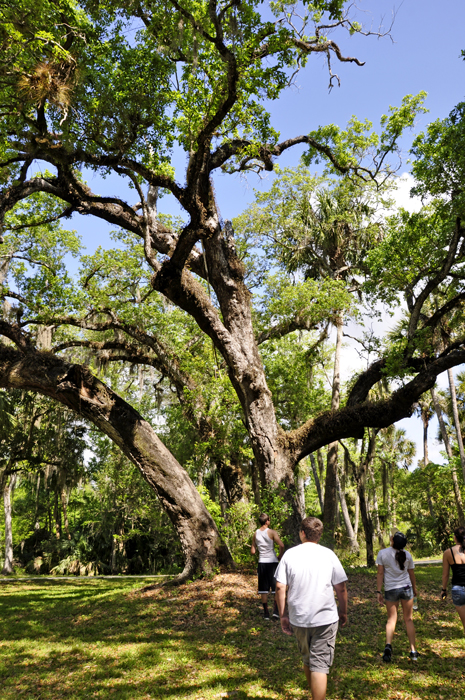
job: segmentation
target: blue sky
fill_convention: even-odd
[[[464,99],[465,62],[460,57],[461,49],[465,47],[465,3],[461,0],[447,0],[439,4],[430,0],[405,0],[401,3],[384,0],[365,0],[358,3],[354,12],[365,27],[377,30],[380,24],[387,30],[395,14],[391,37],[378,38],[344,34],[331,37],[338,42],[344,55],[355,56],[366,63],[362,68],[350,63],[333,63],[333,71],[339,73],[341,85],[328,92],[328,71],[322,56],[311,56],[306,69],[296,77],[297,87],[289,89],[279,101],[270,105],[273,123],[284,138],[306,133],[320,125],[331,123],[344,126],[352,115],[370,120],[376,125],[391,105],[399,106],[405,94],[415,94],[424,89],[428,94],[426,103],[429,113],[418,118],[415,131],[419,132],[433,119],[446,117],[456,103]],[[252,174],[246,179],[237,176],[216,175],[215,188],[221,213],[224,219],[229,219],[240,213],[253,199],[253,188],[263,189],[269,186],[270,178],[261,180]],[[99,245],[107,245],[109,228],[104,222],[76,215],[72,225],[78,230],[89,253]],[[94,191],[100,194],[122,195],[124,191],[118,178],[101,179],[89,172],[88,183]],[[421,443],[421,426],[417,419],[401,422],[412,438]],[[301,150],[287,151],[279,163],[284,166],[297,166]],[[161,209],[167,213],[179,213],[173,197],[167,197],[160,202]],[[186,156],[182,154],[174,157],[177,178],[182,182]],[[430,459],[439,460],[439,447],[431,442]],[[408,136],[404,141],[406,161],[410,140]],[[432,436],[437,430],[434,424],[431,430]],[[409,170],[406,163],[403,171]]]

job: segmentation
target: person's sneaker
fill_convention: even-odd
[[[272,617],[276,619],[280,619],[279,617],[279,613],[276,611],[274,611]]]
[[[409,655],[410,660],[414,662],[417,662],[419,658],[419,653],[416,651],[411,651]]]
[[[269,613],[268,612],[264,612],[264,620],[269,621],[270,619]]]
[[[392,658],[392,647],[390,644],[386,644],[382,659],[383,659],[383,661],[387,663],[391,662]]]

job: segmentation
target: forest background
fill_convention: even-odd
[[[410,405],[419,414],[426,437],[419,456],[407,434],[393,428],[367,424],[365,432],[302,450],[282,478],[256,466],[259,440],[245,431],[248,422],[228,379],[219,346],[200,336],[191,318],[166,296],[155,299],[150,290],[153,259],[124,229],[100,225],[69,210],[86,247],[83,258],[78,237],[60,217],[54,193],[46,188],[18,195],[18,203],[7,209],[2,256],[4,347],[23,347],[17,333],[30,333],[36,352],[57,352],[75,367],[84,365],[149,421],[192,481],[236,563],[250,563],[248,548],[258,509],[269,509],[274,525],[293,543],[295,514],[320,514],[330,526],[331,542],[348,562],[369,561],[392,525],[406,529],[416,555],[429,556],[445,546],[461,516],[464,468],[460,458],[460,415],[454,413],[453,388],[463,397],[463,376],[449,373],[445,391],[421,393]],[[428,89],[427,116],[422,111],[421,98],[412,98],[383,125],[392,137],[395,119],[401,122],[389,155],[404,156],[413,138],[407,127],[419,133],[436,117],[443,119],[462,98],[459,23],[460,7],[451,8],[447,46],[440,54],[424,50],[425,36],[437,36],[434,4],[425,3],[419,18],[412,3],[405,2],[391,30],[391,16],[384,18],[383,38],[361,36],[357,25],[348,26],[349,55],[368,59],[363,68],[347,61],[337,66],[342,86],[326,90],[330,75],[324,62],[313,56],[285,98],[261,94],[261,104],[270,109],[273,126],[286,138],[307,128],[342,161],[356,145],[347,179],[334,164],[313,166],[318,149],[298,165],[302,150],[288,151],[271,177],[256,182],[249,171],[246,183],[259,187],[254,203],[239,174],[214,176],[214,193],[220,207],[218,227],[225,232],[230,217],[247,286],[253,293],[253,320],[279,424],[292,432],[329,408],[343,407],[354,385],[354,350],[344,352],[341,334],[356,335],[364,369],[403,342],[408,302],[401,304],[402,274],[408,274],[427,253],[455,245],[452,274],[438,283],[421,311],[431,318],[449,303],[441,318],[453,351],[461,347],[461,242],[450,240],[450,218],[460,216],[456,197],[447,213],[433,200],[417,219],[404,212],[394,215],[394,203],[418,212],[420,201],[408,206],[403,183],[397,191],[381,187],[381,167],[371,185],[352,176],[371,157],[382,159],[382,145],[354,121],[349,132],[317,130],[318,123],[344,125],[353,113],[376,122],[406,95]],[[43,397],[30,378],[2,391],[1,463],[4,500],[4,568],[40,573],[171,572],[184,569],[187,544],[175,529],[156,493],[98,425],[84,421],[82,377],[75,380],[81,394],[74,408]],[[23,116],[29,132],[43,134],[42,118],[60,123],[65,106],[47,94],[42,105],[26,80],[22,93],[30,112]],[[3,202],[37,172],[50,182],[45,163],[54,164],[34,135],[35,152],[23,158],[23,172],[6,173]],[[114,175],[103,178],[83,160],[83,177],[101,198],[125,198],[135,194]],[[392,360],[390,370],[371,386],[371,400],[381,399],[409,381],[411,366],[399,367]],[[420,230],[431,238],[411,237],[416,251],[404,269],[390,269],[394,230],[406,239]],[[447,457],[429,462],[427,432],[434,415],[446,419],[441,435]],[[181,229],[179,199],[168,195],[160,199],[160,221],[167,232]],[[436,337],[422,337],[410,354],[412,360],[444,352]],[[268,170],[268,157],[254,149],[241,155],[248,162],[243,170]],[[419,169],[426,201],[447,195],[434,189],[435,178]],[[72,332],[71,311],[86,308],[87,327]],[[177,172],[186,169],[183,142],[168,159]],[[217,293],[208,271],[202,282],[214,306],[222,306]],[[367,25],[377,33],[380,3],[373,8]],[[275,137],[264,119],[253,138]],[[462,122],[460,109],[444,124],[444,132]],[[389,289],[385,298],[376,298],[375,288],[381,278]],[[22,125],[16,114],[16,152],[21,152]],[[4,130],[6,155],[11,157],[11,125]],[[142,339],[131,329],[137,348],[123,339],[134,322]],[[438,269],[426,269],[420,283],[434,279]],[[427,158],[420,142],[415,155],[420,164]],[[113,327],[98,326],[105,314],[112,318]],[[141,184],[116,167],[136,190]],[[7,94],[12,82],[4,70],[3,87]],[[200,257],[207,239],[198,235]],[[186,64],[201,63],[201,57],[191,56]],[[394,311],[394,320],[386,322],[387,309]],[[262,119],[259,109],[252,108],[253,118]],[[49,223],[30,227],[38,218]]]

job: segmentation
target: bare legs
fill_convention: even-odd
[[[326,696],[327,682],[327,674],[319,672],[314,671],[310,671],[309,667],[304,664],[303,666],[305,674],[310,690],[311,690],[312,700],[325,700]]]
[[[396,627],[397,619],[397,611],[399,603],[398,601],[394,602],[390,601],[385,601],[388,617],[386,625],[386,644],[392,644],[393,635]]]
[[[415,629],[413,621],[413,599],[408,600],[401,600],[402,605],[404,620],[409,641],[410,645],[410,650],[415,652]]]
[[[413,620],[413,599],[408,600],[401,600],[404,620],[411,651],[415,651],[415,630]],[[385,601],[388,617],[386,625],[386,643],[391,645],[397,621],[397,613],[399,601]],[[463,614],[465,620],[465,606],[464,606]]]
[[[456,606],[456,609],[463,625],[463,626],[465,630],[465,605],[461,605],[463,606]]]

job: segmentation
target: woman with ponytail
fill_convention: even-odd
[[[417,594],[412,555],[404,550],[408,540],[402,532],[394,531],[390,539],[390,547],[382,550],[378,553],[376,563],[378,567],[377,582],[377,593],[379,605],[385,603],[388,617],[386,627],[386,644],[383,656],[383,661],[390,662],[392,658],[392,641],[396,626],[399,601],[401,602],[407,634],[410,645],[410,660],[417,662],[419,655],[415,648],[415,630],[413,620],[413,599]],[[384,581],[384,600],[381,590]]]
[[[455,545],[443,553],[443,569],[441,599],[445,599],[447,595],[447,587],[449,576],[449,570],[452,569],[452,584],[451,591],[452,601],[456,608],[463,625],[465,629],[465,531],[465,527],[459,527],[454,531]]]

